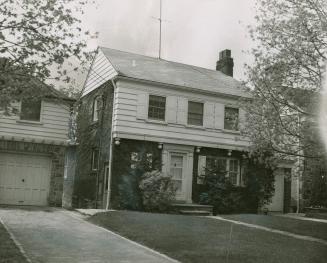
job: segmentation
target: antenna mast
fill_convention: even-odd
[[[159,59],[161,59],[161,42],[162,26],[162,0],[160,0],[160,10],[159,25]]]

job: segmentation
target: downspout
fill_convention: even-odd
[[[301,161],[300,156],[297,156],[298,165],[298,169],[297,184],[297,209],[296,213],[299,213],[300,211],[300,176],[301,172],[300,167],[301,164],[300,163]],[[300,132],[300,117],[298,113],[298,121],[297,119],[298,123],[298,129]],[[298,142],[298,148],[299,146],[298,150],[300,150],[301,145],[300,144],[300,138]]]
[[[114,142],[113,138],[114,132],[113,134],[114,120],[114,114],[115,96],[116,90],[117,88],[115,83],[112,78],[111,81],[113,85],[114,89],[113,100],[112,108],[113,107],[112,111],[111,130],[110,143],[109,154],[108,169],[107,184],[107,195],[106,206],[106,210],[109,210],[110,204],[111,186],[112,171],[113,153]]]

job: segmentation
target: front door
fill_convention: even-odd
[[[185,180],[186,178],[185,174],[186,170],[186,154],[180,153],[176,153],[172,152],[174,153],[170,153],[170,173],[172,177],[172,179],[177,189],[176,194],[176,199],[179,200],[186,200],[186,184]]]

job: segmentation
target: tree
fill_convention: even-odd
[[[324,69],[323,64],[327,57],[326,51],[327,45],[327,12],[325,0],[260,0],[257,4],[258,8],[255,27],[250,28],[250,33],[257,46],[252,51],[255,61],[253,66],[248,66],[248,85],[252,88],[253,101],[247,105],[248,117],[248,124],[245,130],[252,140],[254,151],[267,150],[272,150],[278,158],[302,157],[319,158],[323,155],[323,150],[317,137],[308,136],[308,129],[315,129],[311,125],[318,127],[317,107],[319,99],[319,93],[321,89]]]
[[[74,59],[81,65],[87,61],[90,55],[86,49],[86,43],[87,37],[92,37],[88,31],[83,32],[80,19],[83,12],[83,7],[87,4],[88,0],[81,0],[77,1],[71,0],[0,0],[0,102],[0,107],[7,109],[13,99],[17,99],[28,96],[32,97],[45,96],[42,86],[45,81],[50,79],[61,80],[67,82],[71,81],[68,73],[66,64],[72,67],[68,62]],[[71,70],[78,71],[77,66]]]

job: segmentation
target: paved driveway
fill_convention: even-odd
[[[175,262],[172,260],[120,237],[83,220],[81,216],[75,213],[61,209],[49,208],[0,208],[0,217],[5,224],[21,244],[29,258],[34,262],[58,262],[63,263],[67,262],[71,263],[78,262],[101,262],[125,263],[129,262],[138,263],[156,262],[160,263]]]

